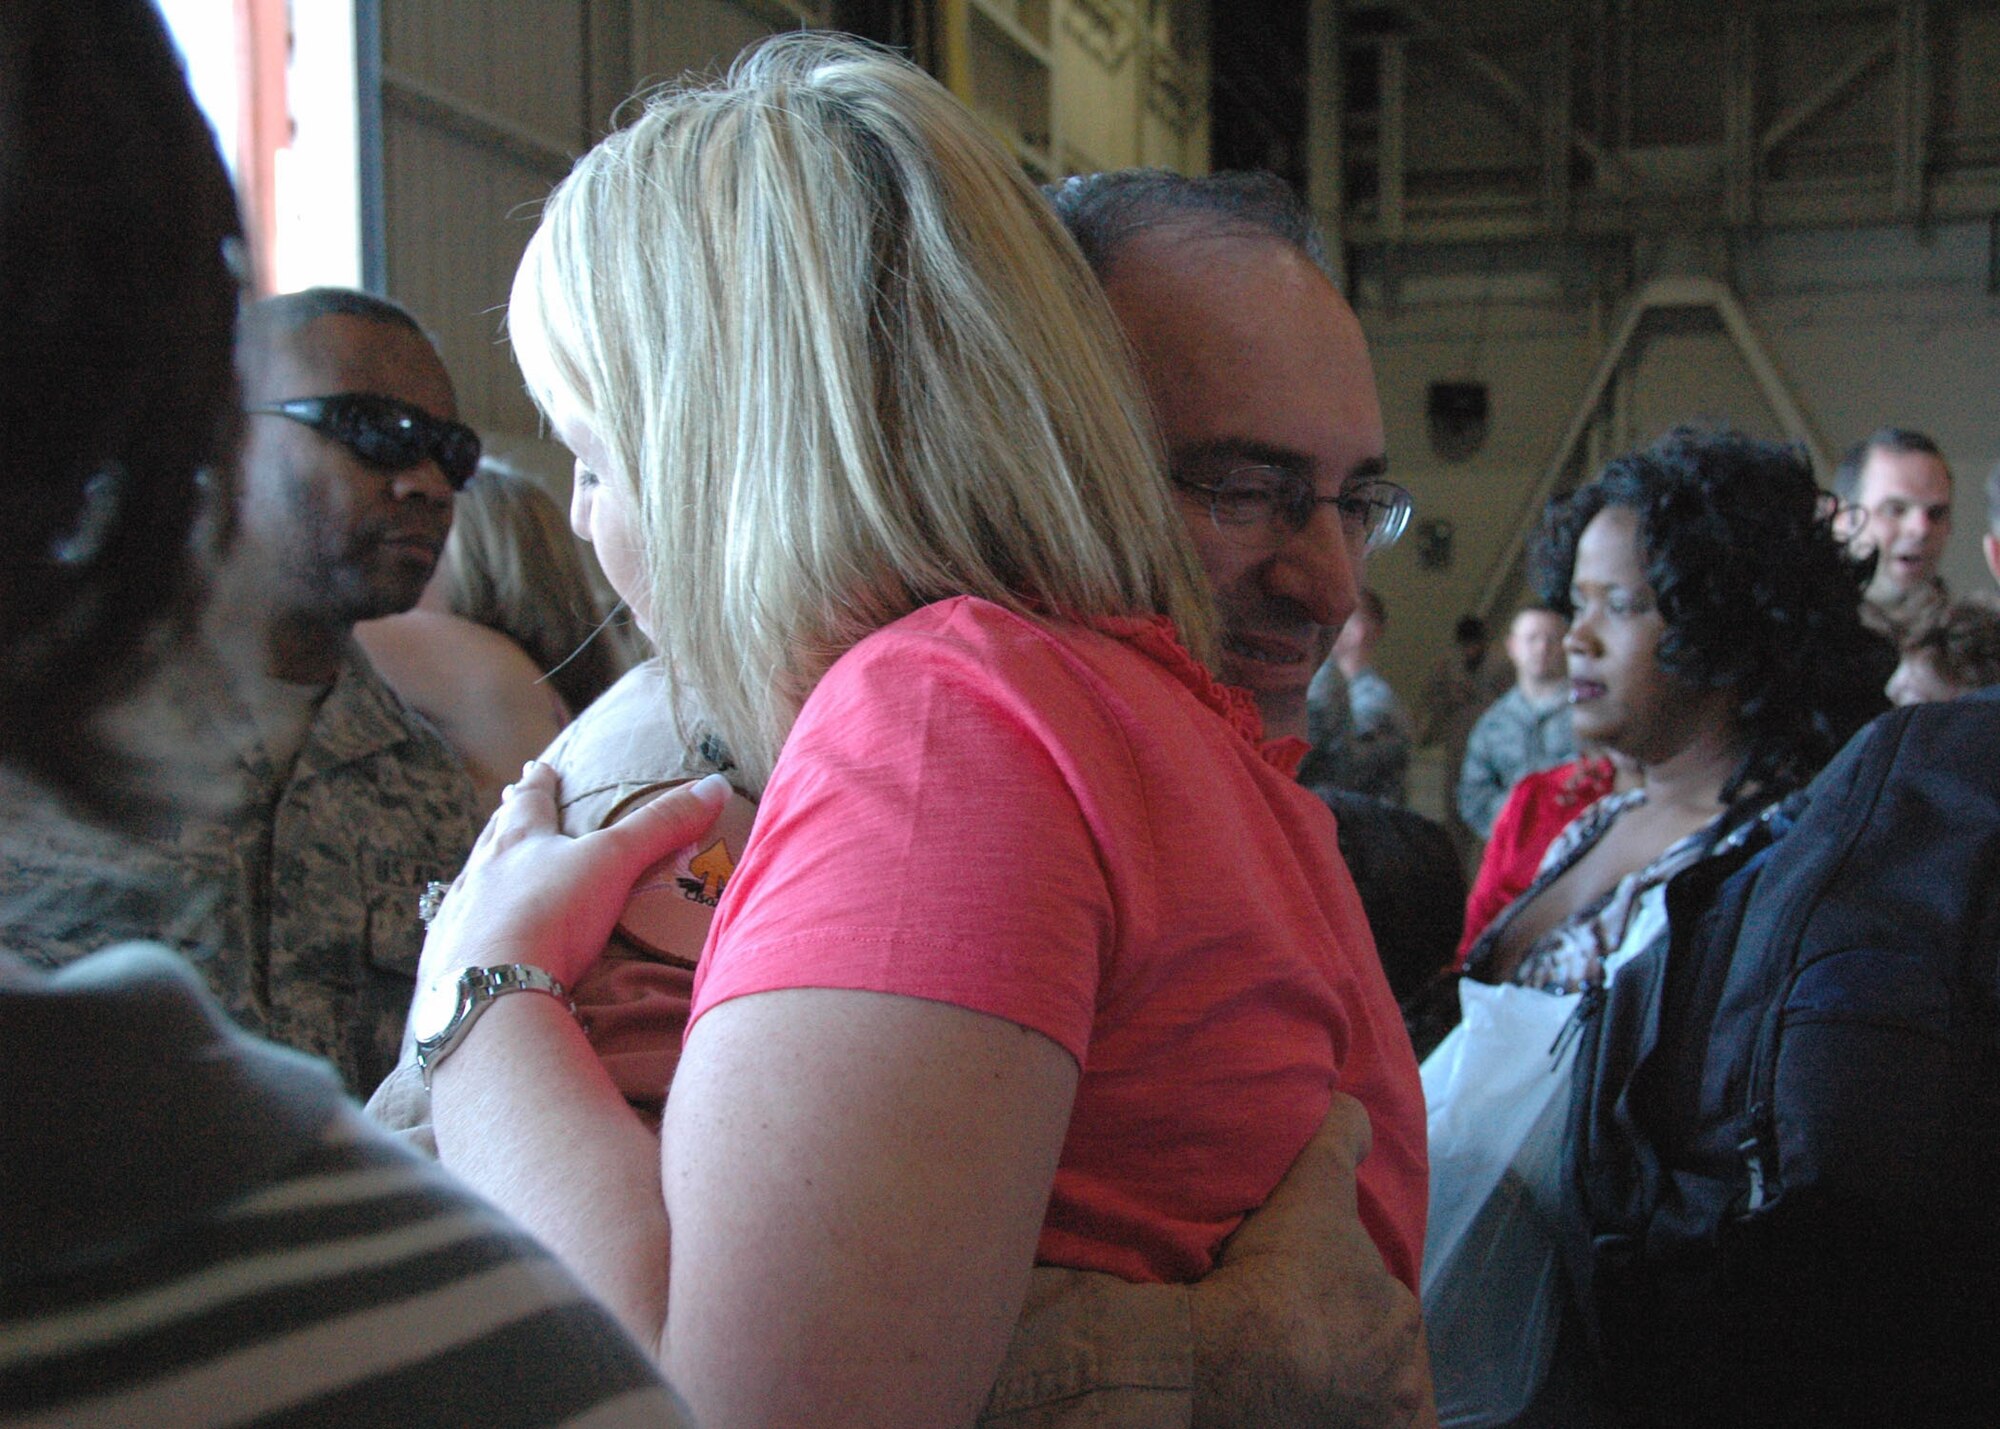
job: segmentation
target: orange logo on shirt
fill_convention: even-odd
[[[689,859],[687,870],[691,877],[682,877],[678,881],[687,897],[711,907],[716,905],[736,865],[725,842],[719,839]]]

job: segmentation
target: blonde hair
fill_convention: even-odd
[[[531,392],[546,411],[575,414],[605,448],[608,480],[633,487],[650,587],[650,622],[679,706],[691,691],[755,788],[762,785],[801,703],[832,662],[867,634],[930,601],[967,593],[1040,618],[1165,613],[1199,659],[1213,655],[1209,591],[1165,482],[1147,402],[1108,304],[1071,241],[1009,156],[938,83],[890,54],[842,37],[793,33],[743,56],[721,82],[656,95],[635,124],[598,145],[554,193],[514,282],[509,329]]]
[[[483,459],[473,480],[457,495],[450,532],[434,579],[449,611],[509,636],[529,654],[573,714],[581,712],[629,667],[622,651],[603,629],[606,613],[591,585],[564,511],[531,479],[496,461]]]

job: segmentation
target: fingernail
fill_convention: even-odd
[[[727,800],[733,791],[728,779],[720,773],[711,773],[689,787],[696,797],[719,806]]]

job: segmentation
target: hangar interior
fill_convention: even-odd
[[[501,448],[565,484],[567,461],[545,439],[508,356],[500,313],[538,201],[637,90],[717,66],[765,33],[804,25],[840,27],[905,47],[976,108],[1037,180],[1131,164],[1272,168],[1299,184],[1318,212],[1376,361],[1394,473],[1418,498],[1412,534],[1369,569],[1392,614],[1379,663],[1408,700],[1463,611],[1504,618],[1521,596],[1521,547],[1545,497],[1679,420],[1713,421],[1802,442],[1822,464],[1885,422],[1933,434],[1956,468],[1955,531],[1943,572],[1955,589],[1982,584],[1983,477],[2000,453],[2000,413],[1989,396],[2000,330],[2000,0],[1742,0],[1279,0],[1231,6],[1188,0],[354,0],[361,274],[433,325],[469,416]],[[286,74],[296,86],[321,59],[283,0],[238,0],[266,28],[293,23]]]

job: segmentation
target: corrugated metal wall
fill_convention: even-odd
[[[413,308],[434,331],[458,385],[461,407],[479,427],[493,433],[527,438],[539,430],[504,341],[503,312],[511,279],[543,198],[581,152],[609,129],[613,111],[637,87],[717,65],[791,17],[786,6],[707,0],[633,4],[625,0],[381,0],[383,277],[390,294]]]
[[[607,130],[617,105],[634,91],[695,71],[719,70],[744,46],[775,30],[832,19],[827,0],[363,0],[378,7],[381,63],[381,272],[388,294],[412,308],[437,336],[469,421],[560,486],[561,456],[535,442],[540,422],[522,389],[503,335],[503,312],[512,274],[535,222],[538,203],[579,154]],[[1206,6],[1191,0],[1044,0],[1040,10],[1052,80],[1043,91],[1057,170],[1154,162],[1197,172],[1207,167]],[[1017,13],[1022,0],[946,0]]]

